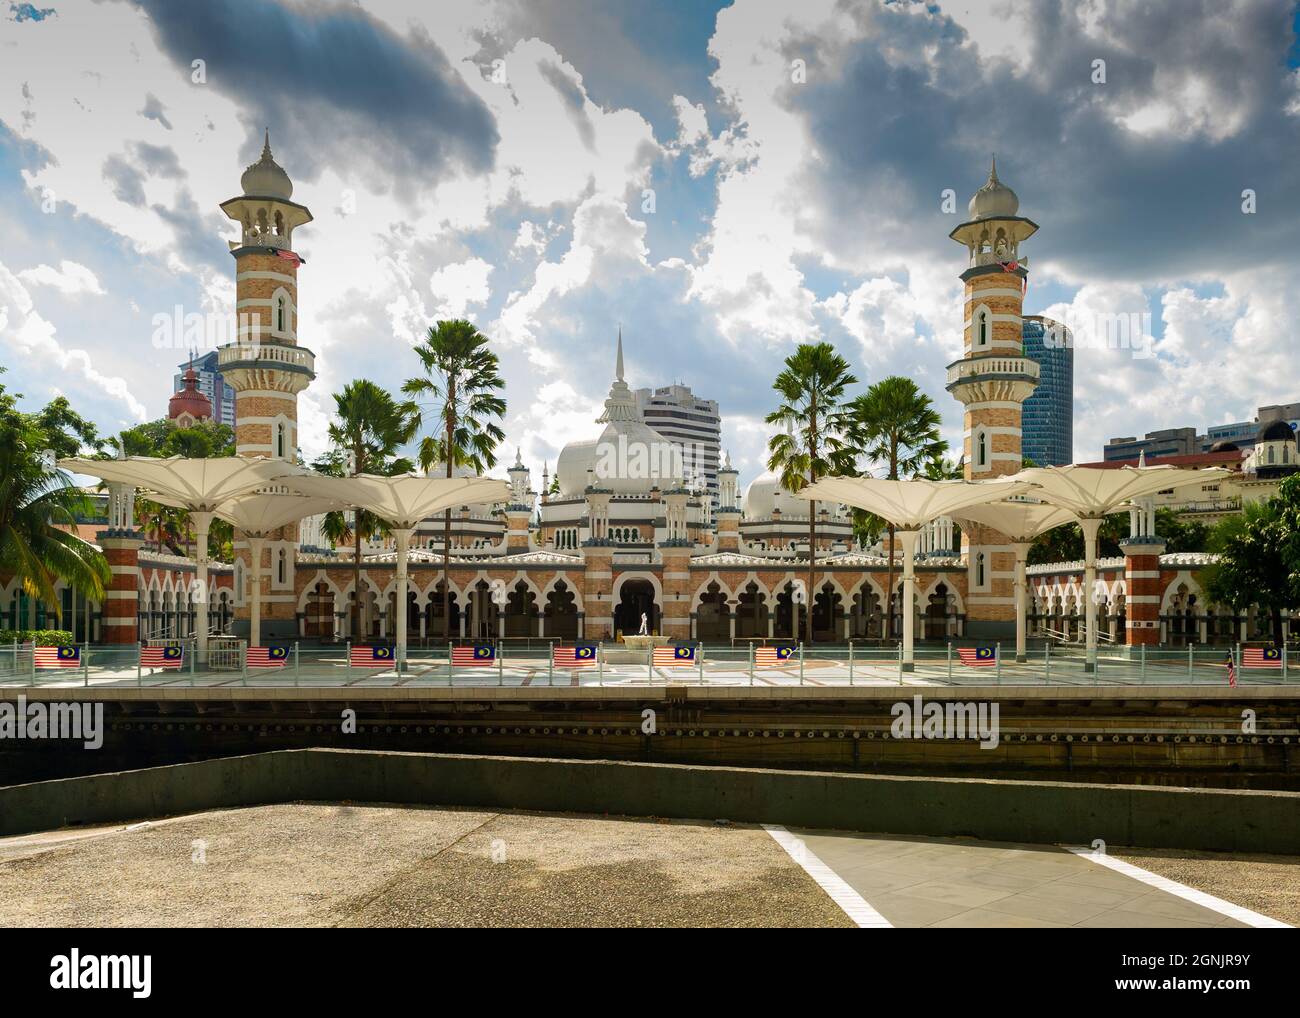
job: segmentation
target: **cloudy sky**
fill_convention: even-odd
[[[1061,317],[1082,330],[1112,314],[1137,316],[1151,338],[1136,351],[1083,344],[1076,354],[1075,459],[1096,459],[1109,436],[1253,418],[1257,405],[1300,400],[1294,345],[1300,330],[1300,71],[1295,0],[955,0],[951,3],[862,0],[474,0],[329,2],[274,0],[0,3],[0,360],[5,384],[36,404],[61,391],[106,431],[163,415],[182,351],[155,347],[155,316],[200,313],[218,322],[233,309],[232,225],[219,210],[261,148],[263,129],[316,221],[294,235],[301,255],[299,340],[317,352],[318,380],[300,399],[301,439],[307,457],[317,454],[335,390],[358,376],[395,388],[417,368],[410,346],[437,317],[470,316],[494,342],[508,379],[508,435],[537,474],[567,440],[590,437],[612,375],[614,337],[621,322],[631,385],[685,382],[723,406],[725,441],[745,478],[760,470],[772,376],[798,341],[833,341],[865,382],[906,373],[937,400],[950,439],[960,433],[960,408],[943,390],[944,366],[960,352],[962,250],[946,237],[962,216],[944,211],[944,191],[956,192],[958,214],[987,175],[990,152],[1040,232],[1023,247],[1031,266],[1025,311]]]

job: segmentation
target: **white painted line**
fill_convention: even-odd
[[[808,849],[805,843],[781,826],[763,824],[763,828],[814,880],[849,917],[861,928],[893,928],[889,922],[857,893],[852,887]]]
[[[1256,928],[1291,928],[1289,924],[1261,914],[1115,858],[1097,852],[1090,847],[1068,847],[1071,852],[1158,889]]]

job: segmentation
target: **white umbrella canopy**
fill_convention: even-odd
[[[1074,522],[1077,516],[1070,510],[1049,504],[1014,500],[966,507],[950,514],[956,518],[992,528],[1005,535],[1016,543],[1030,543],[1043,534],[1059,526]]]
[[[406,658],[408,605],[407,600],[407,572],[410,536],[420,522],[454,506],[508,501],[510,489],[508,482],[498,479],[479,477],[431,477],[409,474],[390,477],[364,474],[341,478],[313,474],[286,480],[287,485],[305,494],[327,497],[371,512],[391,524],[396,545],[395,574],[397,595],[396,608],[396,659],[399,670]]]
[[[894,480],[853,477],[827,477],[801,490],[800,497],[842,503],[872,512],[896,526],[903,553],[903,651],[902,670],[914,670],[914,616],[915,580],[914,557],[919,528],[938,516],[952,515],[969,506],[999,501],[1032,489],[1031,483],[1006,480],[972,481]]]
[[[345,505],[360,507],[386,520],[396,529],[413,529],[422,521],[443,510],[458,505],[506,501],[509,496],[509,484],[504,480],[481,477],[428,477],[412,474],[389,476],[362,474],[350,477],[333,477],[309,473],[285,479],[286,486],[304,495],[328,498]]]
[[[155,501],[190,511],[196,534],[196,578],[199,590],[195,602],[198,656],[201,662],[205,660],[208,641],[208,563],[207,540],[213,511],[231,499],[252,491],[288,474],[302,473],[305,468],[283,460],[235,455],[228,457],[201,458],[132,456],[108,460],[97,460],[75,457],[58,461],[63,469],[145,489]]]
[[[251,492],[228,499],[214,513],[245,534],[249,543],[251,600],[249,646],[260,646],[261,597],[260,582],[261,550],[266,537],[281,528],[309,516],[339,508],[343,504],[331,499],[306,497],[296,494]]]
[[[162,497],[158,501],[193,511],[214,511],[226,500],[266,485],[279,478],[304,472],[305,468],[286,461],[262,457],[235,456],[207,458],[168,457],[164,458],[134,456],[104,461],[75,457],[59,461],[59,466],[72,472],[100,477],[104,480],[134,485]]]
[[[1029,482],[1035,487],[1034,496],[1044,502],[1071,510],[1077,516],[1102,516],[1110,514],[1126,502],[1151,495],[1159,491],[1208,480],[1216,480],[1228,476],[1230,472],[1221,468],[1187,469],[1167,465],[1146,467],[1127,466],[1108,468],[1069,465],[1061,467],[1039,467],[1027,468],[1011,476],[1008,480]]]
[[[1039,536],[1055,528],[1075,521],[1075,514],[1067,509],[1043,503],[1012,500],[1008,501],[968,507],[953,514],[959,521],[967,521],[992,528],[1007,536],[1015,547],[1016,653],[1016,661],[1027,660],[1027,584],[1026,567],[1029,545]]]
[[[828,477],[802,489],[798,497],[842,503],[872,512],[902,530],[916,530],[939,516],[954,515],[960,510],[970,506],[999,501],[1033,489],[1032,483],[1007,479],[971,482],[958,480],[940,481],[922,479],[898,480],[852,477]]]
[[[1022,470],[1009,479],[1028,481],[1035,486],[1035,496],[1045,502],[1070,510],[1076,517],[1083,531],[1085,540],[1085,621],[1086,671],[1096,668],[1096,555],[1097,535],[1102,520],[1128,502],[1152,495],[1159,491],[1228,476],[1230,472],[1222,468],[1186,469],[1169,465],[1107,468],[1070,465],[1061,467],[1038,467]]]

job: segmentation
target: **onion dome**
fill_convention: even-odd
[[[292,197],[293,185],[286,172],[273,159],[269,143],[269,128],[266,133],[264,148],[258,161],[247,167],[241,178],[241,184],[245,196],[267,197],[288,200]]]
[[[968,203],[969,220],[1012,217],[1017,216],[1019,209],[1019,198],[1013,190],[1001,183],[996,173],[996,160],[994,156],[988,180],[973,196]]]

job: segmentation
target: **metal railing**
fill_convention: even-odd
[[[37,667],[31,644],[0,645],[0,686],[311,686],[315,687],[640,686],[694,685],[843,687],[877,685],[959,686],[970,685],[1041,686],[1227,686],[1229,653],[1239,686],[1291,683],[1291,662],[1285,650],[1274,668],[1244,668],[1240,648],[1193,646],[1184,648],[1100,647],[1091,663],[1083,648],[1045,644],[1018,662],[1007,644],[991,644],[992,659],[964,660],[956,643],[917,646],[911,668],[904,666],[901,647],[857,644],[821,647],[786,643],[783,647],[695,645],[694,658],[681,662],[656,661],[652,650],[643,653],[600,647],[592,664],[556,664],[555,646],[573,646],[575,641],[496,642],[487,664],[467,664],[452,654],[453,644],[407,650],[406,658],[359,663],[351,644],[322,646],[287,643],[283,658],[270,668],[249,667],[245,642],[228,636],[210,640],[206,657],[200,660],[194,639],[167,642],[184,648],[180,668],[146,668],[136,645],[83,645],[76,667]]]

